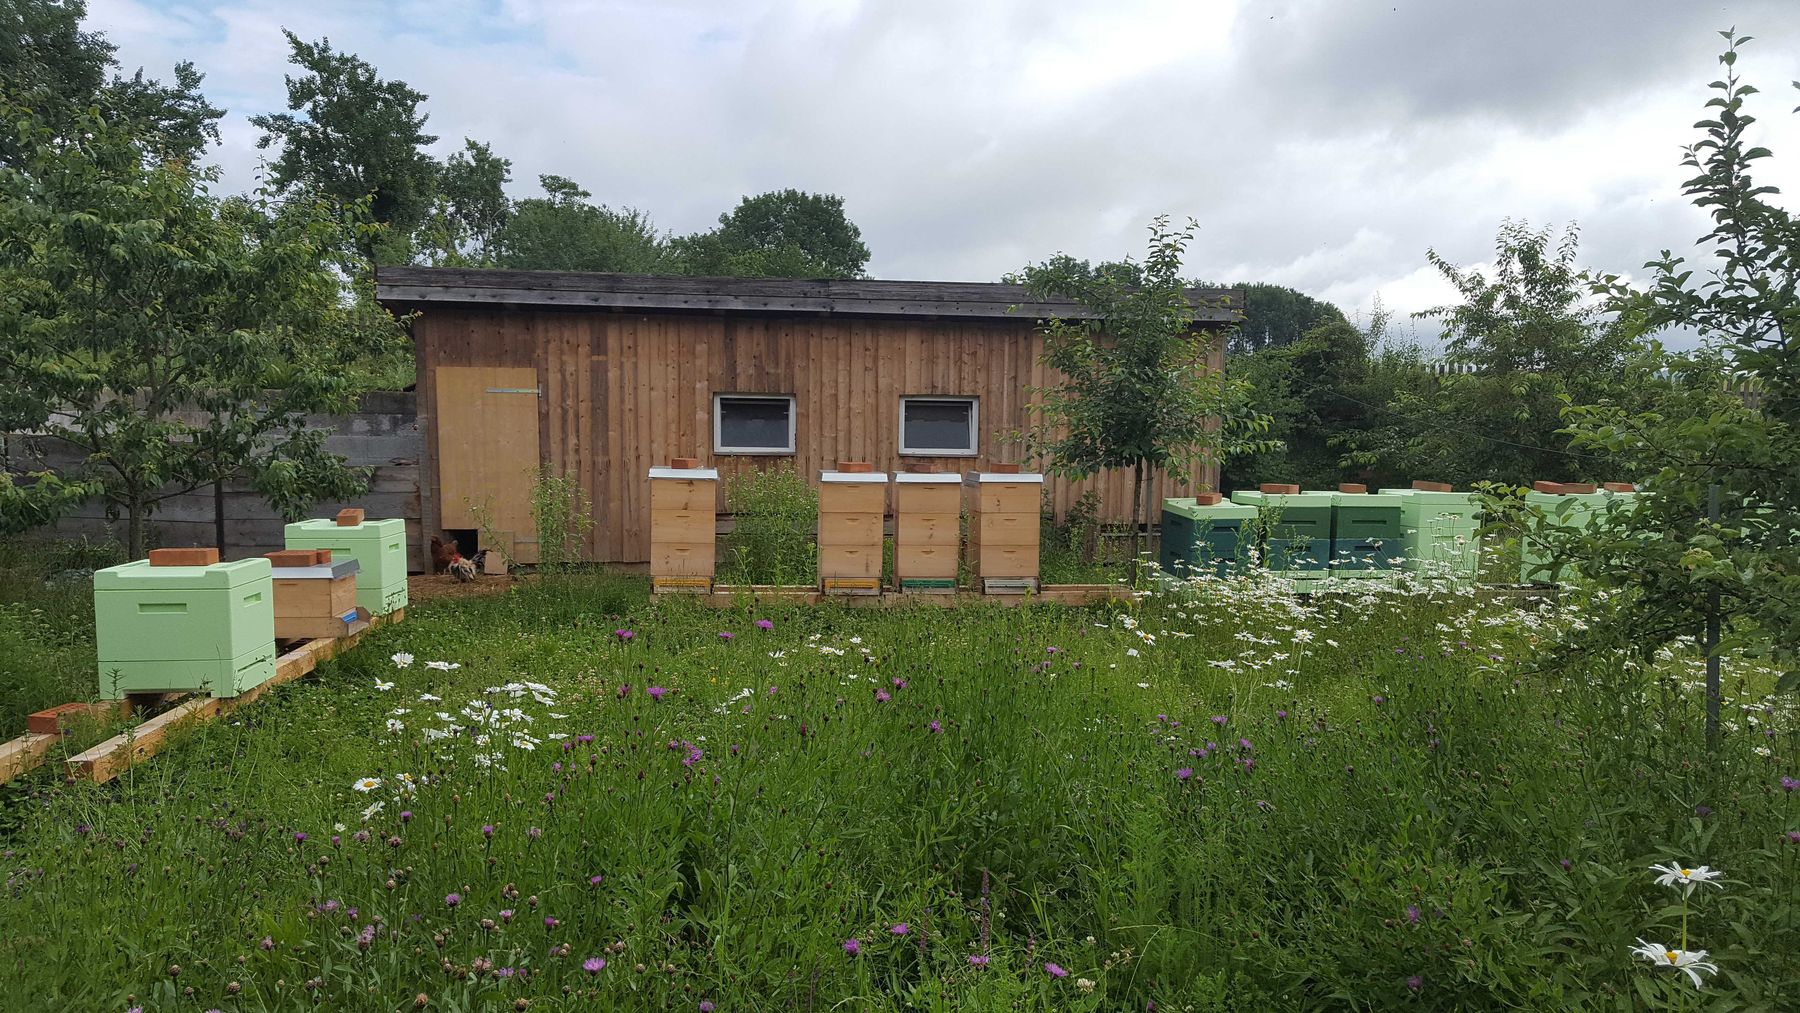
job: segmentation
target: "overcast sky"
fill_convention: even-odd
[[[1766,93],[1756,98],[1769,183],[1800,187],[1800,93],[1800,0],[1401,0],[1097,0],[360,0],[90,0],[90,26],[108,33],[128,70],[144,64],[157,77],[183,57],[205,72],[208,97],[229,110],[217,156],[230,190],[250,186],[260,157],[248,116],[285,107],[283,27],[354,52],[425,93],[440,156],[472,136],[514,161],[514,196],[535,195],[538,173],[569,175],[606,203],[646,209],[663,230],[701,230],[745,194],[789,186],[841,194],[872,252],[872,277],[987,281],[1058,251],[1098,259],[1142,252],[1146,222],[1163,212],[1201,222],[1186,266],[1195,278],[1286,283],[1365,317],[1374,298],[1402,313],[1442,302],[1447,292],[1424,261],[1428,247],[1463,265],[1489,261],[1496,225],[1507,216],[1542,224],[1580,223],[1584,264],[1629,273],[1664,247],[1687,248],[1705,224],[1680,196],[1679,147],[1692,141],[1727,26],[1757,36],[1738,65]]]

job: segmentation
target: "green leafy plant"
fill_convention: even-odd
[[[565,570],[581,559],[586,536],[593,526],[591,509],[577,477],[553,472],[549,466],[542,466],[534,482],[531,497],[531,506],[538,542],[540,572],[556,572]]]
[[[733,529],[723,540],[725,550],[719,571],[722,583],[808,585],[816,581],[818,496],[816,491],[791,465],[743,471],[729,479],[726,491],[727,511],[732,515]]]

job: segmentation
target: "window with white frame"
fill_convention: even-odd
[[[900,412],[900,453],[904,455],[935,456],[975,456],[978,452],[978,400],[973,397],[908,396],[901,399]]]
[[[714,396],[714,452],[724,454],[793,454],[795,450],[795,398],[790,395],[719,394]]]

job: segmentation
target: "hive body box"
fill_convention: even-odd
[[[711,590],[715,573],[718,475],[717,469],[657,467],[649,469],[651,496],[651,544],[650,567],[653,591],[683,591],[705,593]]]
[[[1526,503],[1541,510],[1558,525],[1585,528],[1599,515],[1626,503],[1637,494],[1600,489],[1590,493],[1550,493],[1534,491],[1525,494]],[[1550,561],[1547,551],[1528,539],[1524,539],[1521,548],[1521,583],[1556,583],[1566,576],[1561,569]]]
[[[1333,572],[1343,576],[1378,576],[1391,572],[1404,554],[1403,498],[1385,493],[1348,493],[1339,491],[1330,494],[1333,502],[1331,568]]]
[[[1447,492],[1412,489],[1382,489],[1381,493],[1401,497],[1402,510],[1404,570],[1448,577],[1460,581],[1473,581],[1479,577],[1481,554],[1479,504],[1475,494],[1467,492]]]
[[[216,697],[233,697],[270,679],[275,673],[274,612],[270,562],[259,558],[200,566],[152,566],[144,559],[97,571],[94,578],[99,689],[102,699],[117,699],[126,694],[206,691]]]
[[[366,625],[368,613],[357,604],[359,563],[353,558],[308,566],[276,566],[272,572],[275,607],[274,619],[276,637],[283,639],[305,639],[348,636]]]
[[[1266,493],[1255,490],[1240,490],[1230,494],[1233,502],[1256,507],[1266,528],[1264,555],[1266,565],[1272,571],[1304,577],[1323,577],[1326,573],[1331,548],[1334,492]]]
[[[405,607],[408,602],[406,545],[407,539],[404,519],[391,518],[365,521],[351,525],[340,525],[330,519],[311,519],[286,525],[284,532],[285,546],[290,549],[329,549],[334,561],[354,560],[358,563],[356,604],[373,615],[385,615]]]
[[[1040,540],[1040,504],[1043,482],[1042,474],[971,472],[964,477],[964,493],[969,519],[969,562],[985,593],[1021,593],[1038,588]]]
[[[885,514],[888,476],[884,473],[835,471],[826,470],[819,474],[817,531],[818,573],[821,589],[828,594],[879,594],[883,557],[883,522]]]
[[[895,585],[900,591],[952,593],[956,590],[958,575],[958,553],[961,536],[961,477],[954,474],[901,473],[895,476]]]
[[[1245,523],[1258,515],[1255,507],[1233,502],[1202,504],[1192,497],[1164,499],[1159,564],[1164,572],[1177,577],[1185,577],[1204,572],[1225,576],[1242,563],[1247,564],[1255,542],[1244,528]]]

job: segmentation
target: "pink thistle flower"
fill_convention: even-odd
[[[940,722],[934,719],[935,720],[930,721],[928,727],[930,732],[934,734],[941,734],[943,730]]]
[[[635,632],[629,629],[617,629],[614,634],[616,638],[622,642],[631,641],[635,636]]]
[[[771,630],[775,624],[771,620],[765,619],[757,619],[754,625],[758,628],[764,630]]]
[[[894,925],[889,930],[891,934],[898,936],[906,936],[910,930],[908,923],[901,922]]]
[[[666,688],[658,686],[651,686],[645,692],[654,700],[661,701],[668,691]]]
[[[968,959],[971,966],[978,967],[984,967],[988,965],[990,958],[986,955],[971,955]]]
[[[721,631],[718,635],[719,639],[726,641],[734,640],[735,634],[727,631]]]
[[[1044,964],[1044,971],[1054,978],[1060,979],[1067,977],[1068,972],[1059,965],[1053,962],[1048,962]]]
[[[1194,772],[1192,767],[1183,767],[1175,770],[1175,777],[1181,781],[1186,781],[1193,777]]]
[[[597,974],[607,966],[606,959],[597,956],[588,958],[582,964],[583,970],[590,974]]]
[[[843,942],[842,947],[845,953],[853,957],[860,955],[861,945],[859,939],[852,937]]]
[[[448,907],[455,908],[460,904],[462,899],[460,895],[454,892],[445,895],[445,902]]]
[[[884,690],[877,690],[874,695],[876,701],[882,703],[889,702],[891,699],[891,695]]]

